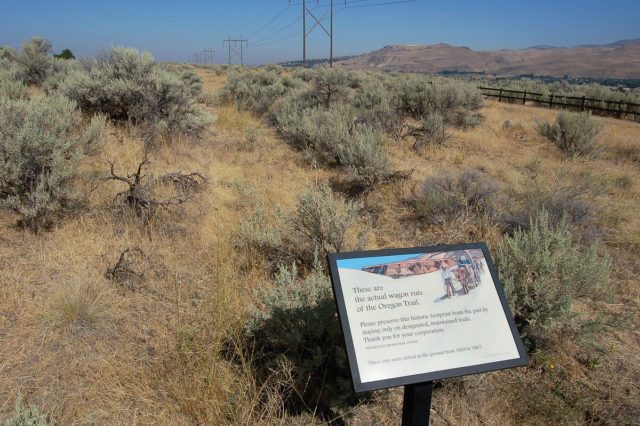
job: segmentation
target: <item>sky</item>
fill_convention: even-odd
[[[149,51],[160,61],[186,61],[194,53],[207,49],[215,49],[214,61],[218,63],[228,61],[228,50],[221,40],[225,38],[249,38],[248,46],[244,47],[245,63],[252,65],[302,59],[302,0],[0,0],[0,45],[9,45],[17,49],[22,42],[37,34],[52,41],[54,52],[68,47],[79,57],[90,57],[115,45],[129,46]],[[640,37],[640,0],[634,0],[396,0],[345,0],[335,0],[334,31],[334,56],[360,54],[394,44],[432,44],[441,42],[483,50],[526,48],[535,45],[574,46],[584,44],[603,44]],[[309,37],[308,58],[326,58],[329,52],[328,38],[319,27]],[[311,11],[319,19],[326,10],[329,0],[306,0]]]

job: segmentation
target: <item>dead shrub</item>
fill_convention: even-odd
[[[178,206],[191,200],[196,192],[206,181],[205,177],[197,173],[186,175],[179,172],[164,174],[157,178],[143,174],[143,169],[150,161],[145,157],[134,172],[125,176],[116,174],[114,162],[110,162],[110,175],[104,178],[103,181],[118,181],[127,184],[127,189],[116,194],[113,201],[114,207],[120,211],[131,211],[145,223],[149,223],[157,214],[161,210],[170,211],[172,207]],[[161,198],[155,190],[158,183],[169,182],[178,190],[172,196]]]
[[[146,277],[142,269],[141,263],[145,261],[146,257],[143,251],[138,248],[126,248],[120,255],[114,266],[107,268],[105,277],[120,287],[126,289],[133,291],[142,284]]]

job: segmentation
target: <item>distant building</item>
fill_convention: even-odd
[[[363,271],[376,274],[397,278],[415,275],[425,274],[438,271],[443,264],[451,268],[456,267],[460,261],[466,259],[473,262],[477,259],[485,259],[482,250],[476,249],[471,250],[465,250],[424,254],[398,262],[366,266],[362,268]]]

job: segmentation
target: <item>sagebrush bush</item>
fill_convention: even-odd
[[[602,125],[594,121],[589,113],[580,113],[568,112],[562,111],[558,115],[554,124],[546,122],[540,124],[539,129],[540,133],[547,138],[567,154],[572,155],[592,155],[597,153],[596,143],[597,137],[602,129]]]
[[[559,184],[551,190],[546,190],[536,185],[531,186],[515,197],[516,203],[505,218],[505,223],[509,232],[518,229],[527,230],[531,222],[541,210],[546,210],[549,226],[557,226],[563,221],[575,231],[586,237],[594,237],[597,233],[595,205],[586,196],[585,192],[580,186],[568,186]]]
[[[40,37],[35,37],[22,45],[22,50],[16,60],[20,67],[20,71],[21,79],[27,84],[39,84],[44,81],[51,71],[52,65],[52,59],[49,55],[51,48],[51,43],[47,40]]]
[[[71,72],[75,70],[78,71],[82,71],[82,64],[80,61],[59,59],[51,59],[51,67],[50,71],[45,79],[41,84],[44,91],[48,94],[52,94],[56,92]]]
[[[297,246],[309,253],[317,251],[322,255],[330,253],[343,251],[347,246],[347,233],[356,222],[361,205],[360,203],[348,200],[339,194],[333,192],[328,185],[324,184],[301,193],[295,211],[289,219],[291,229],[302,242]]]
[[[473,85],[459,81],[440,80],[435,82],[430,82],[426,77],[418,76],[401,77],[399,82],[395,82],[395,90],[399,92],[400,106],[404,112],[417,119],[424,117],[432,113],[437,113],[441,115],[447,124],[457,125],[462,123],[461,116],[466,116],[477,110],[483,105],[482,96],[479,90]],[[467,116],[464,121],[471,121]]]
[[[428,114],[422,118],[420,127],[413,132],[416,139],[413,148],[419,151],[427,144],[440,145],[444,145],[450,137],[449,130],[449,126],[442,115],[436,111]]]
[[[312,81],[312,85],[307,97],[310,106],[320,106],[328,108],[333,104],[343,102],[350,98],[351,89],[355,82],[352,76],[346,71],[340,68],[321,67],[316,71]]]
[[[93,149],[102,142],[103,134],[104,118],[100,117],[93,119],[89,125],[85,125],[83,118],[75,103],[62,96],[45,97],[37,96],[30,100],[18,100],[0,99],[0,205],[15,211],[21,215],[21,224],[35,231],[51,226],[57,218],[74,209],[79,200],[79,195],[74,191],[71,183],[77,173],[78,165],[85,151]]]
[[[447,172],[441,175],[429,177],[424,183],[422,188],[413,201],[413,207],[417,217],[432,223],[439,223],[451,219],[460,214],[471,212],[477,214],[493,216],[497,215],[500,202],[499,198],[501,194],[500,187],[494,180],[474,169],[466,169],[456,177]]]
[[[296,263],[311,268],[315,259],[319,255],[351,249],[358,244],[363,235],[355,230],[358,214],[362,206],[361,203],[348,200],[338,193],[334,193],[328,185],[324,184],[309,189],[300,194],[295,210],[285,215],[277,208],[274,215],[268,216],[266,206],[258,206],[252,213],[242,220],[233,237],[233,244],[251,257],[255,253],[265,258],[273,269],[280,264]],[[356,234],[354,245],[349,238],[350,234]]]
[[[191,76],[182,76],[164,69],[156,64],[150,53],[141,53],[134,49],[115,47],[109,56],[84,63],[86,70],[70,72],[69,76],[60,86],[60,91],[75,101],[84,112],[105,114],[114,121],[129,121],[146,129],[153,138],[161,138],[172,139],[179,136],[200,137],[212,119],[198,107],[193,93],[198,91],[198,85]]]
[[[282,69],[272,67],[255,70],[240,70],[230,73],[227,81],[220,92],[220,97],[223,102],[233,102],[238,109],[252,112],[258,115],[262,115],[266,114],[278,99],[287,95],[296,87],[295,81],[289,77],[282,75]]]
[[[566,223],[562,221],[556,226],[550,225],[548,215],[543,209],[531,222],[527,230],[517,230],[512,237],[505,237],[496,250],[496,261],[500,277],[519,329],[531,349],[544,345],[559,330],[570,331],[575,314],[571,309],[573,302],[584,296],[597,296],[606,284],[611,266],[611,261],[608,256],[600,256],[595,245],[585,250],[578,244],[574,243],[571,233]]]
[[[15,412],[12,417],[6,420],[4,424],[6,426],[56,426],[57,423],[49,418],[49,416],[41,412],[39,408],[33,405],[27,407],[23,406],[19,398],[16,402]]]
[[[278,210],[275,214],[276,219],[280,219],[278,225],[266,225],[267,221],[266,207],[262,206],[258,206],[250,215],[240,221],[238,228],[232,237],[234,245],[250,256],[254,253],[258,253],[274,266],[281,263],[287,263],[296,259],[295,250],[297,250],[294,244],[290,243],[287,239],[291,234],[285,228],[285,220]]]
[[[384,147],[385,143],[385,139],[382,133],[365,125],[357,125],[351,132],[351,136],[347,142],[339,146],[337,150],[339,162],[342,166],[346,168],[351,183],[360,188],[366,189],[379,182],[386,180],[391,174],[390,169],[389,160]]]
[[[275,115],[275,121],[278,131],[293,147],[309,153],[313,159],[321,164],[330,165],[335,165],[339,164],[338,152],[341,146],[350,142],[352,129],[356,120],[357,114],[355,109],[349,105],[341,103],[333,105],[329,108],[317,107],[305,109],[298,103],[294,101],[288,102],[284,101]]]
[[[15,62],[17,59],[17,54],[13,48],[9,46],[1,46],[0,49],[0,60],[5,60],[9,62]]]
[[[11,68],[4,69],[0,66],[0,98],[13,99],[20,99],[28,97],[28,92],[27,88],[19,78],[17,69]]]
[[[403,127],[405,117],[399,109],[399,100],[395,93],[388,90],[383,81],[380,77],[375,77],[366,74],[360,77],[353,104],[358,111],[358,120],[366,123],[373,127],[378,128],[386,132],[395,139],[401,139]]]
[[[281,266],[276,276],[273,289],[260,293],[258,306],[253,307],[245,329],[249,342],[248,347],[253,351],[258,382],[264,382],[273,375],[284,375],[288,370],[292,376],[279,378],[292,387],[283,397],[287,407],[293,411],[314,411],[326,419],[335,414],[331,408],[345,407],[358,401],[352,390],[348,365],[329,280],[318,265],[306,278],[300,278],[295,265],[291,267]]]

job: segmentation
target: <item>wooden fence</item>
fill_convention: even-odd
[[[483,95],[489,97],[496,98],[500,101],[505,101],[514,103],[531,104],[553,108],[555,107],[580,111],[591,111],[595,114],[599,115],[615,117],[621,119],[625,118],[635,120],[640,119],[640,104],[618,101],[612,101],[582,97],[563,96],[551,94],[547,95],[533,92],[512,90],[497,88],[479,87]]]

